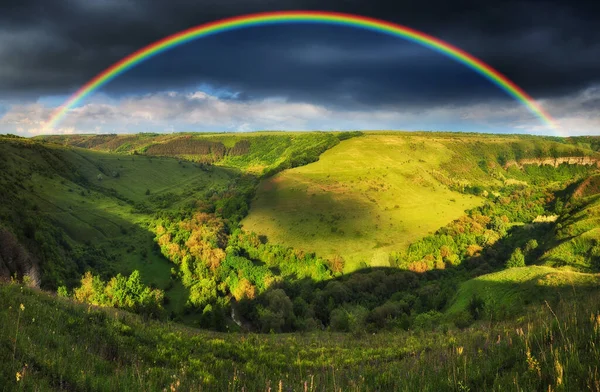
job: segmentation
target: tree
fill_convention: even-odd
[[[189,288],[190,292],[189,297],[189,302],[193,305],[202,308],[215,300],[217,296],[216,280],[208,278],[204,278],[199,280]]]
[[[150,195],[150,191],[148,188],[145,193],[145,195]]]
[[[516,248],[511,255],[509,259],[506,263],[506,267],[509,268],[517,267],[521,267],[525,266],[525,258],[520,248]]]
[[[494,216],[490,224],[491,229],[501,234],[501,236],[505,235],[507,231],[508,226],[507,221],[509,219],[502,219],[506,217],[504,217]]]
[[[538,248],[538,243],[536,239],[530,239],[526,244],[524,248],[524,252],[525,254],[529,254],[532,251]]]
[[[330,318],[330,326],[333,331],[348,331],[349,327],[349,320],[348,313],[344,310],[340,308],[337,308],[331,311]]]
[[[275,332],[280,332],[283,330],[289,330],[292,326],[295,316],[293,310],[293,304],[283,289],[276,289],[268,292],[265,296],[267,307],[265,308],[261,306],[258,309],[260,323],[264,332],[270,332],[271,330]]]
[[[94,276],[89,271],[82,277],[81,286],[73,290],[73,298],[80,302],[84,302],[99,306],[110,306],[146,314],[157,313],[162,309],[162,304],[164,301],[164,291],[157,289],[153,289],[144,285],[141,281],[139,271],[135,270],[128,278],[119,274],[111,279],[107,284],[101,280],[99,276]],[[63,295],[67,291],[63,288],[59,288],[59,295]]]
[[[329,259],[329,265],[332,272],[337,273],[342,273],[344,269],[345,263],[344,259],[339,255],[335,255],[330,261]]]
[[[484,312],[485,308],[485,301],[479,295],[475,294],[471,297],[471,298],[469,302],[468,309],[470,314],[474,320],[477,320],[481,318]]]

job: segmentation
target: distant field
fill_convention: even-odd
[[[285,244],[326,257],[341,255],[346,261],[346,272],[360,268],[362,262],[372,266],[389,266],[388,253],[403,247],[462,215],[465,210],[480,204],[482,199],[451,191],[436,180],[430,172],[449,160],[453,153],[441,143],[426,137],[399,135],[371,134],[345,141],[322,154],[318,162],[285,171],[262,182],[258,190],[249,215],[243,222],[244,229],[266,235],[271,242]]]

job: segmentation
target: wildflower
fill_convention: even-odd
[[[529,349],[528,348],[526,354],[528,367],[530,371],[535,372],[541,377],[541,369],[540,365],[538,361],[535,357],[531,355],[531,353]]]
[[[460,346],[456,348],[456,351],[459,356],[462,355],[464,348],[463,346]]]
[[[20,306],[20,310],[23,311],[25,310],[25,308],[23,304],[21,302]]]
[[[563,368],[558,359],[557,357],[555,360],[556,384],[559,385],[561,385],[563,381]]]
[[[21,372],[17,372],[16,375],[16,381],[19,382],[22,378],[22,374]]]

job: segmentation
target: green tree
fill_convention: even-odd
[[[506,263],[506,267],[509,268],[517,267],[521,267],[525,266],[525,258],[521,249],[520,248],[516,248],[513,252],[510,257]]]
[[[66,287],[66,286],[62,285],[64,286],[59,286],[57,291],[57,295],[60,297],[68,297],[68,291]]]
[[[330,318],[330,326],[333,331],[344,331],[342,332],[348,331],[349,327],[349,320],[348,313],[344,310],[340,308],[337,308],[331,311]]]
[[[536,239],[529,239],[524,248],[524,253],[527,254],[528,254],[539,247],[538,243]]]

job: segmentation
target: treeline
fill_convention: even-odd
[[[94,275],[89,271],[85,273],[80,282],[80,286],[74,289],[72,294],[72,298],[79,302],[87,303],[98,306],[113,307],[135,312],[146,315],[157,316],[162,312],[162,305],[164,301],[164,291],[152,288],[143,284],[140,277],[139,271],[135,270],[127,277],[119,274],[112,278],[107,282],[103,281],[98,275]],[[57,293],[61,296],[69,296],[66,286],[60,286]]]
[[[303,331],[328,328],[335,331],[349,331],[358,333],[376,331],[385,328],[402,328],[407,329],[414,325],[424,326],[441,317],[440,311],[451,297],[451,287],[439,283],[427,282],[427,277],[397,269],[372,269],[358,271],[336,279],[316,282],[312,279],[288,280],[276,283],[273,287],[255,299],[246,298],[239,302],[237,308],[240,316],[252,323],[257,332],[276,332]]]
[[[485,270],[492,270],[490,264],[503,263],[509,258],[510,254],[493,254],[489,252],[497,242],[508,234],[511,226],[517,223],[530,223],[538,216],[545,215],[552,204],[554,196],[550,191],[539,189],[512,186],[506,188],[502,191],[506,196],[494,196],[482,206],[469,210],[467,214],[438,230],[435,234],[427,236],[409,246],[404,252],[393,252],[390,256],[390,262],[393,266],[418,272],[423,272],[435,269],[444,269],[448,267],[456,267],[468,259],[473,259],[481,256],[485,249],[485,264],[479,267]]]
[[[569,137],[565,139],[566,142],[577,146],[581,148],[588,149],[595,151],[600,152],[600,137],[596,136],[575,136],[573,137]]]
[[[165,216],[156,221],[156,238],[163,255],[177,265],[177,274],[189,292],[188,305],[189,311],[198,310],[205,314],[213,312],[222,313],[224,309],[229,307],[229,298],[233,297],[237,300],[252,299],[265,292],[274,284],[280,283],[285,279],[293,280],[306,277],[318,281],[329,279],[333,275],[326,260],[285,247],[263,243],[256,234],[243,232],[238,229],[230,234],[227,220],[214,213],[198,212],[187,218],[183,217],[172,219]]]
[[[230,236],[228,250],[236,255],[241,255],[264,264],[268,267],[276,270],[280,276],[288,278],[299,279],[309,278],[318,281],[330,279],[333,275],[331,266],[333,261],[326,260],[319,257],[314,253],[309,253],[279,245],[270,244],[260,238],[256,233],[249,233],[237,230]]]

